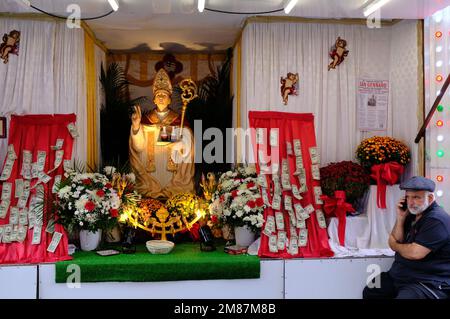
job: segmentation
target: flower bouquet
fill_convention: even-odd
[[[104,230],[113,227],[117,221],[121,204],[120,198],[107,176],[97,173],[78,173],[74,171],[66,172],[66,178],[57,186],[56,201],[56,213],[58,217],[57,222],[61,224],[70,232],[76,229],[95,232],[100,229]]]
[[[263,200],[261,196],[257,181],[257,174],[254,166],[240,166],[233,170],[222,174],[218,182],[217,191],[213,194],[210,209],[212,215],[217,217],[218,221],[233,227],[248,226],[252,231],[256,232],[260,230],[264,222],[263,214],[265,207]]]

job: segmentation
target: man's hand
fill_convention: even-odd
[[[139,130],[141,121],[141,109],[139,105],[135,106],[134,107],[134,111],[131,117],[132,124],[132,128],[134,132],[137,132]]]
[[[400,221],[404,222],[404,221],[409,214],[408,208],[404,209],[403,208],[404,203],[406,207],[406,198],[404,197],[398,202],[396,212],[397,210],[397,220]]]

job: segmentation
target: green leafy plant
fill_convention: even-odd
[[[100,119],[101,128],[100,130],[102,159],[104,163],[113,163],[120,167],[124,165],[128,160],[129,145],[128,143],[131,124],[130,117],[133,111],[133,106],[147,101],[147,98],[142,96],[135,99],[129,99],[129,83],[125,76],[123,69],[116,63],[111,63],[106,71],[102,67],[100,80],[105,94],[105,103],[101,106]]]

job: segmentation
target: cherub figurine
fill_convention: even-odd
[[[12,54],[18,54],[18,46],[20,39],[20,32],[16,30],[12,30],[9,34],[9,35],[5,33],[2,39],[3,43],[0,44],[0,58],[4,60],[4,64],[8,63],[9,56],[10,52]]]
[[[349,51],[347,49],[346,51],[347,41],[338,37],[336,41],[335,45],[333,49],[330,53],[330,57],[334,60],[329,64],[328,68],[328,72],[330,69],[334,69],[343,62],[345,57],[348,56]]]
[[[288,101],[288,95],[298,95],[297,91],[297,87],[296,85],[299,79],[299,77],[298,73],[293,74],[295,73],[288,72],[286,78],[281,77],[280,83],[282,84],[281,87],[281,94],[283,101],[284,105],[287,105]]]

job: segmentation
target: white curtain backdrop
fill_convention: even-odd
[[[416,152],[413,141],[418,127],[416,113],[418,107],[417,74],[418,68],[417,21],[403,21],[395,25],[372,30],[363,25],[352,25],[321,23],[264,23],[254,22],[247,25],[242,34],[241,118],[241,124],[244,129],[248,127],[248,112],[253,110],[268,111],[277,111],[314,114],[317,141],[321,152],[322,165],[343,160],[354,160],[356,148],[362,139],[375,135],[387,135],[402,139]],[[357,82],[358,78],[365,78],[390,81],[390,99],[387,132],[359,132],[357,124]],[[299,83],[298,96],[290,96],[288,105],[283,105],[280,93],[280,77],[285,77],[288,72],[299,73],[300,78]],[[347,40],[349,55],[337,69],[328,71],[327,67],[330,62],[329,53],[338,36]],[[242,142],[242,149],[246,161],[252,160],[249,143]],[[417,162],[413,160],[412,171],[417,173]]]
[[[59,114],[76,113],[78,129],[80,135],[76,140],[74,152],[74,157],[82,161],[86,161],[86,108],[84,50],[84,30],[67,28],[64,22],[58,22],[23,19],[1,18],[0,23],[0,30],[7,32],[15,29],[21,32],[19,56],[10,55],[9,64],[0,64],[0,116],[7,116],[9,129],[9,118],[13,114]],[[3,164],[6,153],[7,139],[0,139],[0,164]]]

